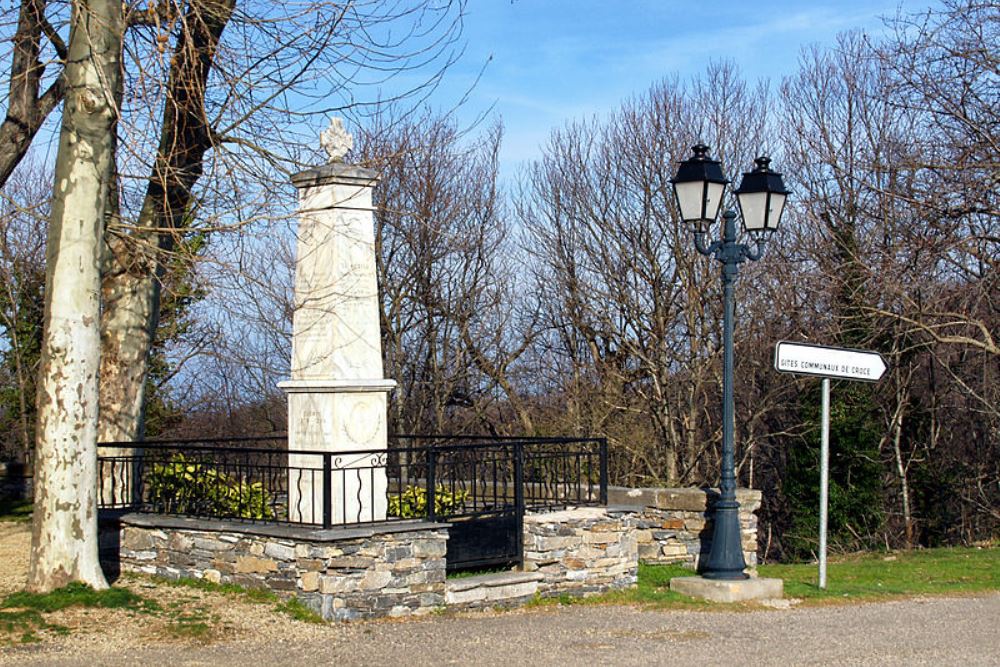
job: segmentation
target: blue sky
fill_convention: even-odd
[[[609,112],[628,96],[645,91],[653,82],[674,74],[686,79],[702,73],[711,60],[732,59],[748,79],[769,78],[776,84],[782,76],[795,72],[800,48],[810,44],[831,45],[839,32],[857,28],[874,35],[882,31],[881,16],[925,8],[930,2],[899,3],[895,0],[845,0],[823,3],[782,0],[683,2],[644,0],[469,0],[465,29],[467,48],[464,59],[453,68],[431,102],[444,108],[460,97],[485,63],[489,62],[460,117],[467,120],[493,105],[506,126],[501,165],[506,178],[522,162],[536,157],[550,130],[569,120]]]

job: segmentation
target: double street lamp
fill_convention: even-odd
[[[756,261],[761,258],[766,240],[778,226],[789,190],[785,189],[781,176],[769,168],[769,157],[757,157],[756,167],[745,174],[736,194],[742,215],[744,229],[753,240],[753,247],[737,242],[736,212],[728,209],[723,213],[722,238],[705,245],[708,228],[716,220],[723,201],[728,180],[724,176],[720,162],[709,158],[707,145],[699,144],[693,147],[693,156],[681,164],[672,182],[682,218],[692,228],[698,253],[713,257],[721,263],[724,299],[723,334],[724,345],[722,450],[720,496],[716,506],[711,552],[702,567],[702,576],[709,579],[736,580],[748,578],[743,571],[747,565],[743,556],[736,487],[734,452],[733,344],[734,287],[739,265],[745,261]]]

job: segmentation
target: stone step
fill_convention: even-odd
[[[535,572],[508,571],[447,580],[445,597],[446,605],[470,608],[495,606],[519,602],[534,596],[538,590],[538,583],[544,579],[542,574]]]

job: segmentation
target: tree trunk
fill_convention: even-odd
[[[908,399],[908,392],[901,387],[897,392],[897,404],[892,426],[893,451],[900,487],[902,509],[904,524],[905,542],[907,550],[913,548],[914,536],[913,524],[908,477],[908,464],[904,463],[901,448],[901,444],[905,406]]]
[[[109,259],[102,282],[103,309],[101,324],[102,344],[99,439],[103,442],[129,442],[142,440],[144,436],[144,400],[150,352],[158,325],[161,282],[164,275],[164,255],[174,249],[176,239],[173,230],[183,230],[193,202],[192,188],[202,173],[204,156],[212,144],[212,135],[204,109],[205,94],[214,57],[222,34],[232,15],[236,0],[202,0],[189,3],[184,22],[186,28],[179,37],[172,60],[158,151],[137,223],[131,233],[109,241]]]
[[[112,269],[106,273],[102,281],[101,291],[104,304],[101,320],[100,417],[98,433],[99,442],[128,442],[141,441],[144,436],[143,408],[145,397],[145,379],[148,367],[148,359],[158,318],[159,284],[156,274],[155,262],[140,271],[131,271],[122,265],[122,260],[114,258]]]
[[[45,298],[45,325],[39,381],[33,530],[28,590],[44,593],[77,580],[99,589],[108,587],[98,559],[96,480],[96,448],[98,402],[100,265],[109,174],[113,158],[113,132],[117,111],[113,107],[114,91],[119,87],[122,26],[120,0],[78,0],[72,8],[69,56],[65,73],[67,92],[56,164],[47,251],[47,276]]]

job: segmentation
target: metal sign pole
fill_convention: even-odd
[[[822,408],[820,482],[819,553],[819,589],[826,589],[827,581],[827,547],[829,451],[830,397],[830,379],[822,378]]]
[[[818,377],[822,377],[822,415],[820,480],[819,589],[825,589],[827,580],[827,552],[830,400],[830,378],[876,382],[884,375],[888,367],[883,356],[873,351],[780,341],[775,348],[775,369],[779,372]]]

